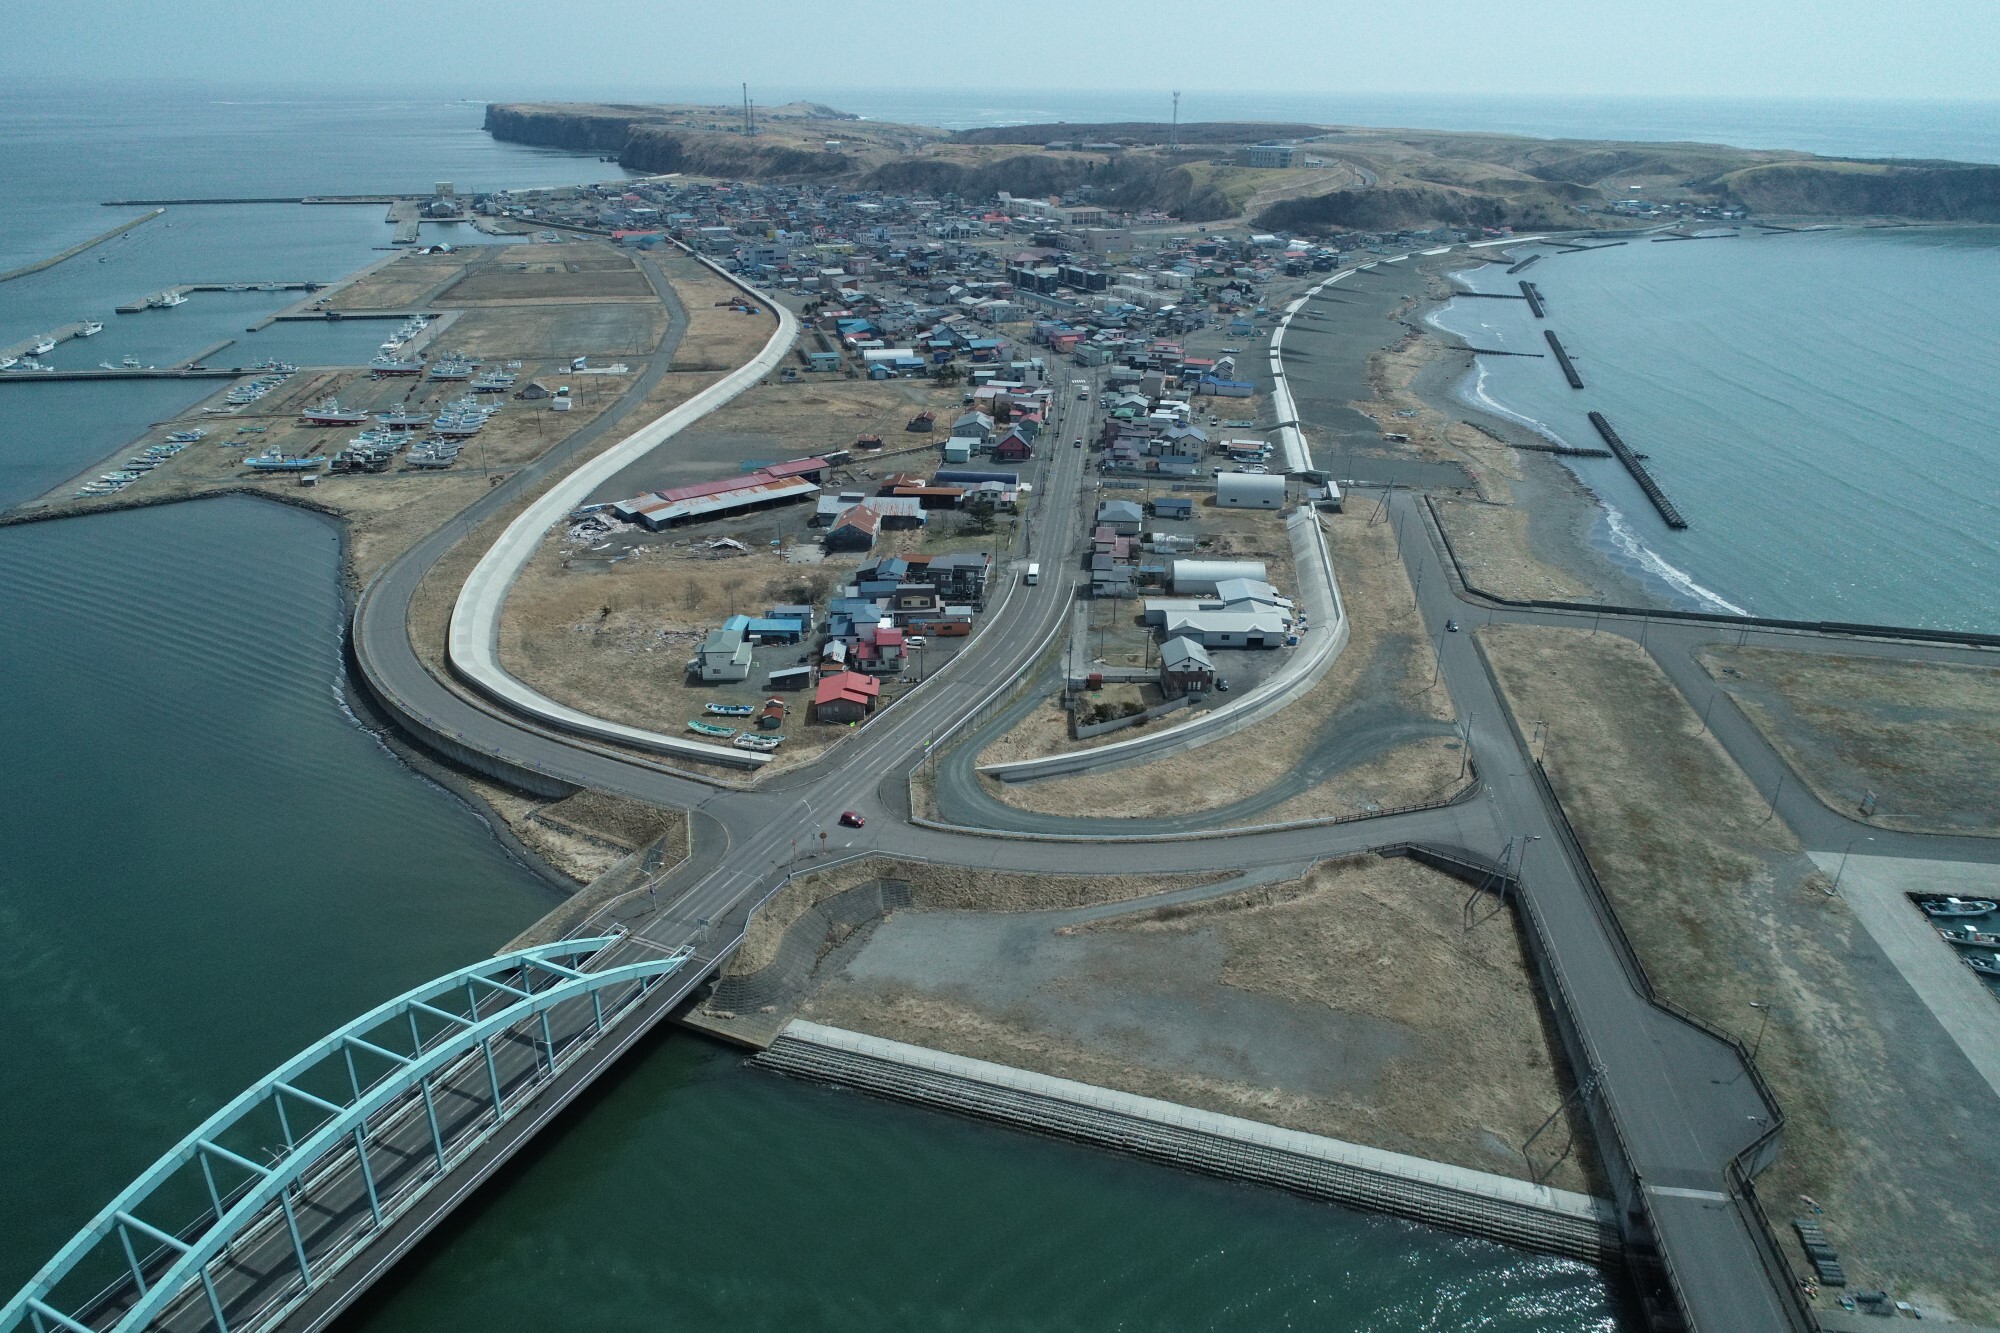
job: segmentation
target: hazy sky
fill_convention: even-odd
[[[671,99],[678,88],[718,88],[747,78],[760,102],[851,88],[1183,89],[1263,93],[1595,94],[1989,99],[2000,96],[2000,3],[1995,0],[1386,0],[1002,0],[998,3],[843,3],[839,0],[595,0],[325,0],[307,5],[290,0],[64,0],[15,8],[0,47],[0,76],[231,79],[406,87],[497,98],[590,94]]]

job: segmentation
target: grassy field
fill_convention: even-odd
[[[1549,775],[1658,991],[1725,1030],[1759,1041],[1758,1060],[1788,1120],[1783,1151],[1757,1188],[1780,1225],[1812,1198],[1854,1284],[1891,1290],[1990,1324],[2000,1313],[2000,1253],[1991,1244],[2000,1216],[1990,1183],[2000,1157],[1993,1134],[1940,1129],[1969,1118],[1926,1099],[1940,1062],[1963,1062],[1955,1047],[1881,955],[1829,883],[1649,656],[1629,639],[1579,630],[1506,626],[1477,631],[1522,732],[1545,720]],[[1787,1227],[1780,1239],[1800,1273],[1809,1271]]]
[[[1700,654],[1702,664],[1823,802],[1845,814],[1882,827],[1904,831],[2000,836],[2000,668],[1715,646]],[[1859,801],[1866,790],[1878,797],[1872,814],[1862,814]]]

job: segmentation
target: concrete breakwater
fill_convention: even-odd
[[[1583,382],[1563,344],[1553,330],[1545,330],[1544,336],[1571,388],[1579,391],[1585,387]]]
[[[1546,1253],[1603,1264],[1622,1252],[1614,1206],[1594,1197],[981,1061],[794,1019],[753,1063],[775,1070],[1106,1147],[1207,1174],[1247,1180]]]
[[[1546,318],[1542,295],[1537,285],[1526,280],[1521,280],[1519,284],[1521,295],[1528,301],[1531,311],[1538,320]]]
[[[1601,412],[1592,409],[1588,415],[1591,422],[1610,449],[1633,478],[1670,528],[1678,530],[1686,529],[1689,525],[1638,457],[1625,443]]]
[[[129,220],[83,242],[79,243],[43,260],[0,273],[0,283],[48,269],[157,217],[164,213],[165,208],[155,207],[151,212]]]

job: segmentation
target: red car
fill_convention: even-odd
[[[862,828],[865,824],[865,818],[859,813],[849,809],[841,814],[838,821],[841,825],[853,828]]]

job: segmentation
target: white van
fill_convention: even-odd
[[[1037,585],[1039,581],[1039,563],[1029,563],[1027,566],[1024,581],[1029,586]]]

